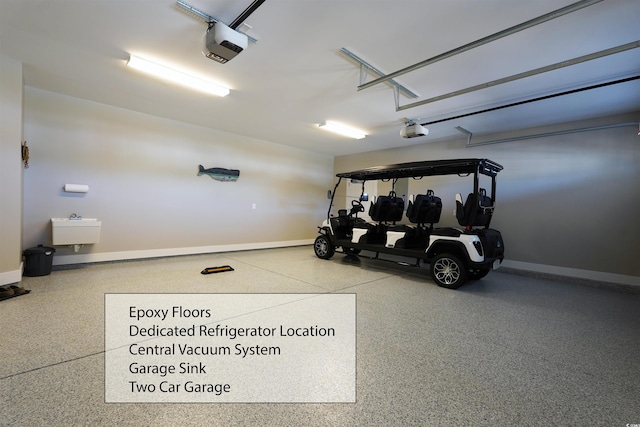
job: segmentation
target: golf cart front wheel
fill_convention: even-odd
[[[457,289],[465,283],[467,279],[468,269],[464,262],[458,257],[451,254],[443,253],[436,256],[430,263],[430,271],[433,279],[439,286],[451,289]]]
[[[320,235],[315,239],[314,246],[314,251],[317,257],[324,259],[330,259],[334,255],[335,251],[334,247],[332,243],[329,238],[325,235]]]

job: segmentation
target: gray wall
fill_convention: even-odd
[[[489,158],[503,165],[505,169],[498,176],[497,209],[491,226],[503,232],[508,266],[640,285],[640,268],[638,244],[640,237],[640,139],[637,126],[628,126],[466,148],[466,138],[444,142],[434,142],[335,158],[334,165],[336,173],[377,165],[420,160],[472,157]],[[410,193],[420,193],[431,187],[444,201],[441,226],[458,226],[453,215],[455,193],[459,192],[466,196],[472,190],[470,180],[437,178],[410,182]],[[471,144],[492,139],[625,122],[638,122],[639,114],[634,114],[529,130],[508,135],[492,135],[473,139]]]
[[[0,53],[0,243],[0,285],[19,282],[22,276],[21,263],[21,232],[22,210],[22,167],[21,158],[22,124],[22,64]]]
[[[270,247],[311,242],[326,211],[326,190],[332,181],[332,158],[275,144],[134,112],[32,88],[26,86],[24,134],[31,147],[31,167],[24,173],[24,247],[51,243],[50,217],[68,217],[71,213],[102,219],[102,234],[99,244],[82,247],[77,254],[67,247],[58,247],[54,260],[56,264],[261,247]],[[199,164],[241,170],[238,182],[221,182],[197,174]],[[91,188],[87,194],[72,194],[61,191],[65,183],[86,184]]]
[[[66,247],[58,248],[56,263],[68,263],[280,245],[305,243],[314,238],[317,224],[326,216],[326,190],[332,187],[333,173],[375,165],[417,160],[462,157],[488,157],[506,166],[499,178],[497,208],[493,226],[503,232],[507,245],[507,264],[515,267],[640,285],[636,243],[640,235],[640,224],[637,219],[640,208],[640,140],[634,127],[608,129],[466,148],[466,139],[422,144],[343,157],[331,158],[274,144],[72,98],[27,87],[24,96],[24,138],[21,124],[23,104],[21,64],[2,57],[2,137],[0,141],[0,235],[2,239],[0,266],[1,284],[19,280],[21,249],[38,244],[51,244],[49,218],[75,213],[104,220],[101,243],[83,248],[76,254]],[[469,193],[468,180],[410,181],[409,192],[415,194],[432,187],[445,203],[441,225],[454,225],[453,198],[456,192]],[[197,164],[241,169],[239,182],[224,184],[196,174]],[[515,135],[639,120],[640,113],[519,132]],[[20,160],[20,141],[26,138],[31,149],[31,167],[23,172]],[[65,194],[61,187],[66,183],[89,184],[91,191],[83,196]],[[490,135],[473,142],[513,135]]]

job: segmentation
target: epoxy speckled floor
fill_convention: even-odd
[[[455,291],[439,288],[430,280],[427,270],[336,255],[328,262],[315,257],[311,246],[78,266],[66,269],[55,269],[50,276],[24,278],[20,285],[33,291],[29,294],[0,302],[0,426],[436,426],[440,425],[521,426],[623,426],[640,420],[640,293],[496,271]],[[357,404],[104,404],[104,293],[357,293]],[[230,264],[236,271],[205,276],[199,273],[204,267]]]

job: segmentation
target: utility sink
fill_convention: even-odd
[[[94,218],[51,218],[52,228],[52,245],[71,245],[94,244],[99,242],[101,227],[101,220]]]

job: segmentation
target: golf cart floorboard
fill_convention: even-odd
[[[425,260],[427,259],[426,248],[387,248],[384,244],[354,243],[349,240],[336,240],[335,246],[344,248],[342,249],[349,248],[379,253],[390,254],[405,257]]]

